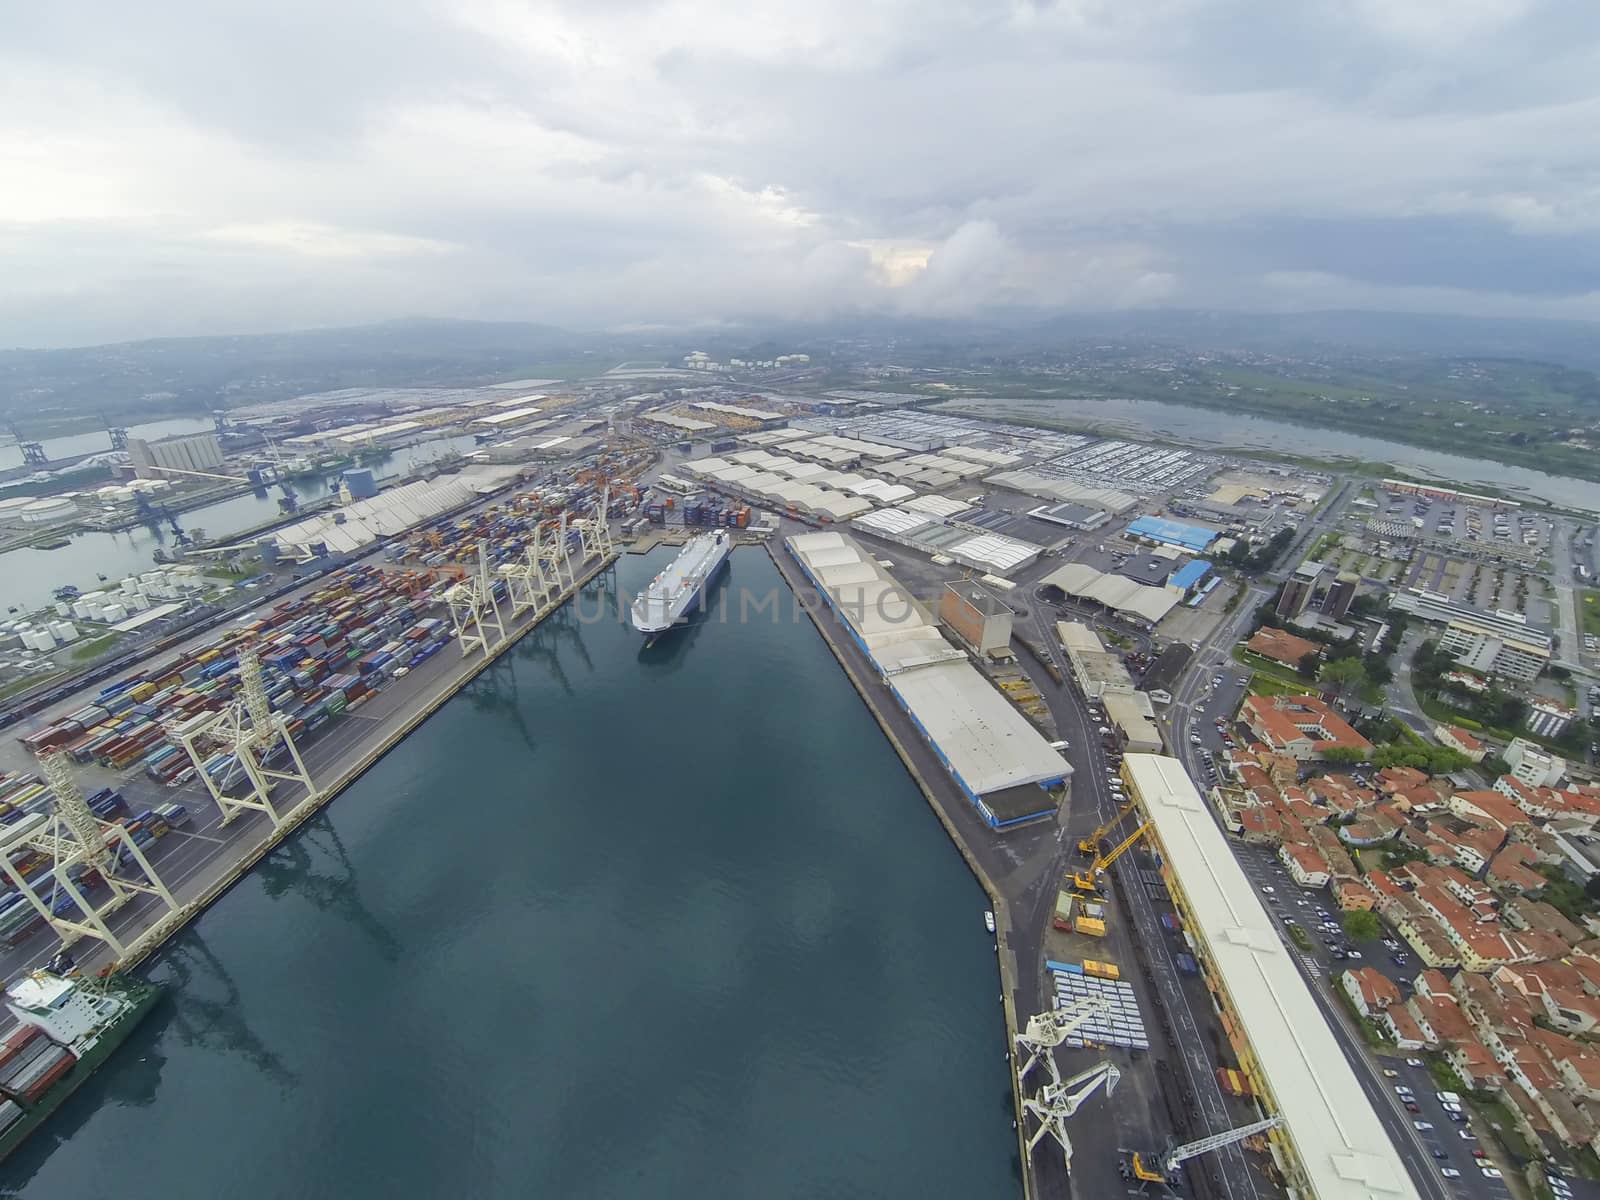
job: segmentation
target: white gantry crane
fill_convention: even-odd
[[[262,677],[259,653],[247,644],[238,650],[239,695],[221,712],[208,712],[167,727],[168,736],[185,750],[197,774],[221,813],[224,826],[246,811],[264,811],[277,828],[284,824],[287,810],[280,811],[270,794],[281,783],[299,783],[308,799],[317,796],[317,790],[289,730],[285,716],[271,709]],[[206,766],[218,751],[231,757],[217,778]],[[287,763],[275,767],[266,761],[281,742]],[[232,794],[242,786],[242,794]]]
[[[609,505],[609,486],[603,492],[598,505],[588,517],[579,519],[575,524],[580,536],[580,549],[584,563],[595,556],[603,558],[612,552],[612,543],[607,512]]]
[[[41,773],[55,795],[55,804],[51,813],[32,813],[17,822],[0,827],[0,868],[67,946],[86,936],[102,941],[119,961],[127,949],[111,929],[106,918],[141,893],[157,897],[171,915],[179,905],[124,825],[98,820],[85,800],[64,753],[53,751],[40,756]],[[11,860],[12,852],[25,847],[46,856],[47,868],[27,880]],[[99,875],[109,894],[97,903],[89,898],[81,878],[90,871]],[[63,897],[72,904],[60,905]]]
[[[554,602],[562,588],[555,561],[556,553],[550,546],[550,537],[554,531],[538,526],[535,530],[532,543],[526,547],[522,561],[504,565],[500,569],[500,575],[506,582],[513,620],[526,612],[540,613]]]
[[[447,589],[445,598],[450,610],[454,631],[461,645],[463,657],[469,656],[474,649],[481,650],[487,658],[496,643],[504,642],[507,636],[499,605],[494,593],[495,582],[489,572],[485,545],[479,542],[476,572]]]
[[[1024,1080],[1032,1068],[1040,1062],[1044,1062],[1050,1072],[1053,1082],[1060,1083],[1060,1076],[1051,1052],[1073,1032],[1109,1006],[1102,998],[1089,998],[1072,1007],[1057,1009],[1030,1017],[1022,1033],[1016,1035],[1015,1040],[1019,1048],[1029,1052],[1027,1060],[1018,1071],[1018,1081]]]
[[[1066,1168],[1070,1174],[1073,1149],[1065,1124],[1103,1083],[1109,1097],[1120,1079],[1120,1070],[1107,1059],[1064,1080],[1061,1076],[1053,1052],[1074,1031],[1107,1007],[1105,999],[1091,998],[1071,1008],[1063,1008],[1032,1016],[1015,1040],[1019,1049],[1028,1051],[1028,1057],[1018,1071],[1019,1085],[1036,1065],[1043,1062],[1050,1077],[1036,1095],[1022,1100],[1023,1109],[1038,1121],[1038,1125],[1026,1143],[1030,1152],[1049,1134],[1061,1147]]]

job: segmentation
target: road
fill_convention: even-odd
[[[1158,995],[1140,998],[1160,1005],[1172,1024],[1181,1053],[1175,1056],[1198,1107],[1199,1126],[1190,1136],[1219,1132],[1237,1124],[1217,1083],[1214,1063],[1208,1050],[1214,1041],[1202,1031],[1213,1019],[1208,1010],[1198,1019],[1172,958],[1172,950],[1138,875],[1139,866],[1132,856],[1126,856],[1111,868],[1117,882],[1112,902],[1112,922],[1137,923],[1143,963]],[[1067,684],[1057,686],[1047,678],[1034,678],[1052,711],[1062,737],[1070,742],[1069,757],[1074,767],[1071,807],[1074,818],[1063,830],[1066,851],[1096,826],[1112,817],[1120,806],[1107,783],[1113,771],[1098,731],[1099,722],[1075,686],[1054,634],[1051,611],[1036,601],[1025,618],[1033,624],[1033,637],[1045,647]],[[1222,1194],[1236,1200],[1273,1196],[1237,1143],[1215,1155],[1214,1163],[1196,1164],[1216,1177]],[[1137,1142],[1118,1149],[1141,1149]]]

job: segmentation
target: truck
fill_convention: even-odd
[[[1194,957],[1185,953],[1175,955],[1174,961],[1179,971],[1183,974],[1193,976],[1199,973],[1198,963]]]

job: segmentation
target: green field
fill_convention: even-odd
[[[1600,637],[1600,589],[1588,589],[1579,591],[1581,621],[1583,632]]]

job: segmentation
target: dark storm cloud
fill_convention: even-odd
[[[356,321],[416,313],[524,318],[577,326],[824,316],[836,310],[944,314],[998,307],[1386,305],[1600,317],[1600,8],[1554,0],[1314,0],[1280,6],[1248,0],[1067,0],[1009,5],[965,0],[819,1],[777,9],[718,3],[365,0],[234,9],[181,0],[33,7],[11,14],[0,56],[0,326],[16,344]]]

